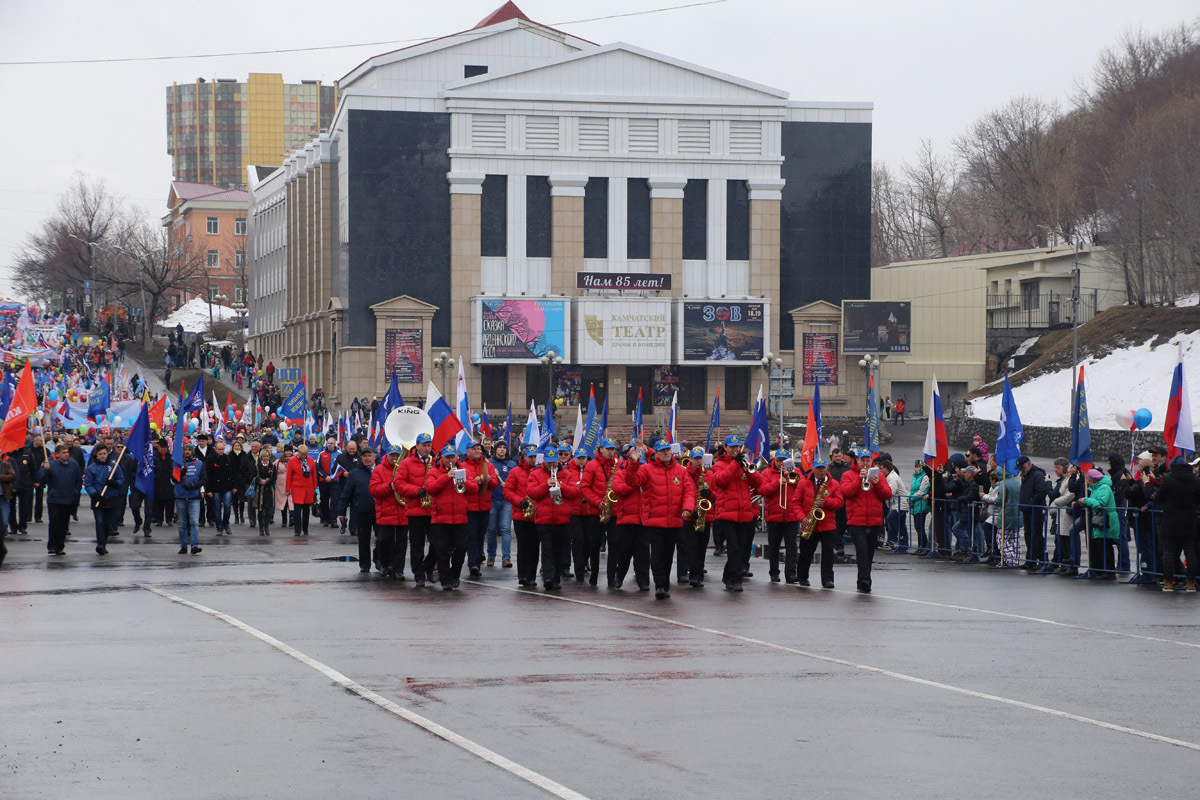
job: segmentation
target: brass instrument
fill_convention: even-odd
[[[551,494],[553,505],[563,505],[563,498],[561,494],[561,489],[557,477],[558,468],[553,466],[550,470],[550,477],[548,483],[548,488]],[[557,488],[558,492],[554,492]]]
[[[606,524],[611,520],[613,511],[617,498],[613,489],[613,481],[616,469],[615,460],[609,470],[606,491],[599,508],[599,523]]]
[[[711,500],[704,497],[700,497],[697,502],[696,511],[697,511],[693,529],[698,532],[703,532],[706,526],[707,513],[712,510],[713,504]],[[697,482],[697,490],[698,494],[710,489],[704,475],[704,470],[701,469]]]
[[[800,525],[801,538],[807,540],[813,535],[817,523],[825,519],[823,508],[824,503],[832,491],[832,479],[827,474],[818,486],[813,506]]]
[[[400,455],[395,464],[392,477],[391,486],[395,500],[399,506],[403,507],[407,506],[406,499],[399,495],[395,487],[395,482],[401,465],[407,453],[402,449]]]
[[[779,497],[778,504],[782,509],[786,509],[788,505],[789,495],[790,489],[795,487],[799,481],[799,477],[794,469],[786,472],[782,473],[779,485]]]
[[[864,493],[870,490],[870,482],[868,477],[864,474],[862,478],[861,488]]]
[[[465,493],[465,480],[460,480],[454,479],[454,490],[461,495]],[[447,472],[450,473],[451,469],[447,468]],[[465,474],[465,468],[464,471]]]
[[[432,456],[427,459],[418,455],[425,467],[425,478],[422,483],[422,487],[427,480],[430,467],[431,466]],[[432,496],[427,493],[420,499],[420,506],[423,508],[430,508],[432,505]]]

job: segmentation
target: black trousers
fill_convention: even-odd
[[[474,510],[468,511],[467,534],[467,565],[471,568],[478,568],[484,563],[484,548],[491,511]]]
[[[1025,534],[1026,553],[1028,554],[1026,561],[1041,562],[1046,560],[1045,515],[1045,510],[1037,508],[1025,508],[1022,512]]]
[[[147,531],[149,530],[149,501],[144,493],[134,487],[130,491],[128,499],[128,504],[133,518],[135,535],[142,529],[144,524]],[[146,517],[144,520],[142,511],[144,502],[146,506]]]
[[[379,539],[379,534],[376,530],[377,527],[376,517],[373,512],[357,514],[358,547],[360,568],[369,568],[372,561],[372,532],[376,531],[376,538]],[[400,571],[403,571],[405,542],[399,547],[400,563]]]
[[[331,522],[330,513],[330,501],[332,493],[332,483],[320,483],[318,503],[320,522],[324,524]]]
[[[1103,577],[1113,573],[1116,567],[1116,540],[1103,537],[1093,537],[1085,531],[1089,544],[1089,571],[1095,571]],[[1164,574],[1172,570],[1171,565],[1164,562],[1162,568]]]
[[[808,579],[813,556],[819,544],[821,548],[820,567],[821,581],[823,585],[834,581],[834,563],[836,556],[836,542],[840,540],[841,536],[836,529],[820,533],[815,532],[808,540],[801,538],[799,542],[799,559],[797,577],[804,580]]]
[[[1196,566],[1197,553],[1196,540],[1191,531],[1178,532],[1166,530],[1165,526],[1160,529],[1159,535],[1161,542],[1161,561],[1164,581],[1173,581],[1177,576],[1176,567],[1180,550],[1186,555],[1186,578],[1188,582],[1195,582],[1197,573]]]
[[[586,545],[586,537],[585,526],[587,518],[581,515],[571,515],[567,527],[567,544],[562,560],[559,565],[559,574],[565,576],[572,571],[572,564],[574,564],[574,573],[577,581],[583,581],[585,576],[585,566],[584,552]]]
[[[383,525],[376,524],[376,543],[374,555],[374,559],[379,569],[384,572],[394,571],[398,575],[403,575],[406,555],[407,535],[407,526]],[[360,562],[364,561],[364,540],[369,544],[370,536],[363,536],[360,532],[359,545]],[[368,546],[365,557],[369,563],[372,556]],[[359,517],[359,523],[363,523],[363,518]]]
[[[10,530],[15,534],[19,531],[25,531],[31,518],[33,497],[33,488],[27,489],[18,489],[10,502]]]
[[[47,503],[49,534],[47,548],[49,552],[65,549],[65,542],[73,506],[68,504]]]
[[[445,587],[460,579],[462,568],[466,555],[466,524],[431,524],[430,534],[437,557],[437,566],[441,585]]]
[[[681,538],[685,543],[681,550],[681,560],[684,549],[688,552],[688,574],[690,582],[702,583],[704,579],[704,567],[712,524],[706,524],[701,531],[695,531],[693,522],[685,521],[681,534]]]
[[[295,503],[292,512],[293,529],[295,535],[308,534],[309,521],[311,510],[311,504],[303,503]]]
[[[672,568],[672,563],[677,543],[682,531],[682,527],[645,527],[646,535],[649,541],[651,569],[656,589],[669,590]]]
[[[615,521],[611,519],[606,523],[600,523],[598,515],[583,517],[583,532],[582,541],[577,542],[575,548],[575,569],[577,577],[583,574],[581,569],[585,568],[590,569],[589,581],[592,586],[597,585],[599,576],[600,547],[606,538],[611,538],[611,534],[615,527]]]
[[[648,540],[643,525],[617,525],[612,539],[610,539],[608,576],[611,585],[620,585],[627,575],[632,560],[635,580],[639,588],[650,585],[650,557]]]
[[[714,550],[719,550],[725,546],[725,530],[723,524],[718,522],[711,522],[710,525],[712,533],[712,539]]]
[[[854,546],[858,573],[857,578],[859,586],[864,585],[868,590],[871,586],[871,569],[877,541],[882,532],[882,526],[848,526]]]
[[[754,521],[743,522],[721,521],[715,524],[723,528],[726,548],[726,562],[723,573],[723,580],[727,585],[740,586],[743,580],[742,573],[748,569],[749,552],[753,542],[754,530]]]
[[[782,542],[785,550],[785,577],[789,580],[794,579],[797,574],[798,555],[797,550],[798,524],[796,520],[786,522],[767,522],[769,571],[771,576],[779,576],[779,547]]]
[[[526,583],[535,582],[539,557],[539,536],[534,521],[516,518],[522,513],[519,507],[514,507],[514,517],[512,525],[516,540],[516,550],[517,572],[519,580]]]
[[[675,546],[676,554],[676,570],[678,582],[682,584],[688,581],[691,571],[691,563],[695,557],[694,550],[694,531],[693,527],[694,519],[683,520],[683,524],[677,529]]]
[[[425,549],[427,540],[430,541],[431,556],[432,550],[430,516],[409,516],[408,521],[408,534],[410,550],[410,563],[414,576],[418,580],[423,581],[427,572],[425,565]]]
[[[109,509],[107,516],[109,528],[109,537],[114,538],[118,536],[118,527],[123,524],[127,503],[127,495],[121,495],[115,502],[112,508]]]
[[[42,522],[43,516],[44,486],[37,486],[34,491],[34,499],[33,516],[34,522],[38,523]]]
[[[547,587],[558,584],[561,578],[560,568],[565,553],[569,559],[568,528],[567,524],[557,524],[553,525],[537,524],[536,530],[540,552],[541,564],[541,575],[544,583]]]

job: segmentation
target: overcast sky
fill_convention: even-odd
[[[979,114],[1021,93],[1068,100],[1078,82],[1086,79],[1100,51],[1130,28],[1155,32],[1197,17],[1196,0],[1011,0],[1003,2],[843,0],[836,4],[776,0],[727,0],[721,4],[575,24],[568,21],[680,5],[688,0],[524,0],[518,3],[529,17],[601,44],[623,41],[785,90],[793,100],[873,101],[875,159],[895,164],[909,158],[922,138],[930,138],[941,152]],[[0,175],[0,292],[9,293],[8,267],[24,237],[48,214],[74,171],[105,180],[111,191],[139,205],[154,219],[163,214],[172,169],[166,151],[165,86],[201,77],[245,79],[249,72],[281,72],[288,83],[306,79],[337,80],[366,58],[399,45],[377,45],[302,53],[123,63],[0,67],[0,151],[6,159]],[[456,0],[444,4],[397,0],[246,2],[231,6],[187,7],[145,0],[119,0],[114,3],[0,0],[0,61],[143,57],[339,45],[435,37],[470,28],[503,0]]]

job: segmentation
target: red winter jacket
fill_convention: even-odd
[[[527,465],[523,458],[520,463],[510,471],[505,481],[503,492],[504,498],[512,505],[512,518],[514,522],[534,522],[534,520],[527,520],[521,507],[521,502],[528,498],[528,488],[529,476],[535,468]]]
[[[830,491],[822,507],[825,514],[824,519],[818,521],[814,532],[821,533],[837,530],[836,511],[842,509],[845,501],[841,491],[840,483],[827,473],[828,486]],[[815,479],[811,478],[806,479],[812,487],[810,504],[816,501],[816,486]],[[811,509],[811,504],[805,510],[805,517]]]
[[[403,461],[397,474],[395,484],[398,491],[407,501],[407,514],[408,518],[417,517],[430,517],[432,509],[421,506],[419,499],[419,493],[422,488],[426,488],[426,467],[414,449]]]
[[[794,487],[789,485],[783,474],[772,465],[760,473],[762,479],[758,491],[764,499],[767,522],[789,522],[801,520],[813,505],[812,483],[797,473],[798,481]]]
[[[664,463],[655,458],[643,466],[628,480],[641,488],[642,500],[641,515],[643,524],[650,527],[669,528],[683,527],[683,512],[693,512],[696,504],[696,486],[685,468],[672,459]]]
[[[608,487],[608,479],[615,466],[615,459],[607,459],[600,455],[589,461],[585,467],[581,487],[585,499],[584,514],[598,516],[600,505],[603,501]]]
[[[762,481],[761,473],[749,473],[744,471],[740,462],[728,456],[722,456],[714,467],[714,475],[715,501],[713,519],[734,522],[751,522],[757,517],[757,507],[750,500],[752,488],[757,491]]]
[[[587,504],[582,491],[582,473],[572,458],[560,471],[559,476],[564,483],[570,480],[579,490],[579,494],[568,501],[571,516],[580,516],[589,513],[585,508]]]
[[[491,494],[493,489],[499,485],[499,477],[489,460],[481,457],[479,461],[472,461],[469,457],[460,461],[459,465],[467,470],[467,482],[476,485],[476,492],[468,497],[468,511],[491,511]],[[486,489],[479,487],[477,479],[481,473],[481,469],[487,469],[489,480]]]
[[[462,494],[456,491],[453,476],[454,470],[461,467],[456,466],[447,470],[440,464],[430,468],[425,488],[433,498],[431,524],[461,525],[467,523],[467,513],[470,500],[478,491],[478,486],[468,477]]]
[[[618,525],[642,525],[642,520],[641,514],[642,510],[641,493],[637,475],[643,465],[636,461],[625,458],[617,467],[613,482],[613,488],[618,500],[614,507],[613,517]]]
[[[402,526],[407,524],[407,506],[397,503],[395,488],[393,484],[393,473],[396,469],[385,460],[376,465],[372,471],[369,487],[369,492],[375,501],[376,511],[376,520],[379,525],[396,526]]]
[[[336,453],[326,450],[322,450],[317,459],[317,463],[319,474],[319,480],[320,484],[325,485],[332,484],[334,479],[330,477],[335,461]]]
[[[285,484],[286,491],[291,494],[293,504],[310,504],[314,502],[317,485],[317,475],[315,462],[308,455],[302,458],[297,456],[289,460],[287,466]],[[301,462],[306,460],[309,474],[307,478],[303,475]]]
[[[845,502],[847,526],[882,526],[884,519],[884,505],[891,497],[891,489],[881,471],[876,481],[865,493],[862,488],[862,480],[858,469],[852,468],[842,476],[841,489]]]
[[[573,474],[570,470],[560,468],[557,472],[556,478],[561,489],[561,504],[555,504],[549,492],[551,472],[548,466],[544,464],[530,473],[527,490],[529,495],[536,504],[535,522],[539,525],[564,525],[568,523],[570,515],[570,501],[578,497],[580,493]]]

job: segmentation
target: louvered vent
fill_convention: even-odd
[[[659,149],[659,124],[657,120],[630,119],[628,124],[629,152],[650,152],[657,153]]]
[[[506,144],[505,117],[498,115],[473,115],[472,120],[472,146],[476,148],[497,149],[504,149]]]
[[[754,121],[731,121],[730,130],[729,153],[734,154],[741,154],[760,155],[762,151],[762,126],[760,122]]]
[[[678,153],[701,153],[708,154],[711,150],[711,130],[709,122],[705,120],[680,120],[678,124]]]
[[[526,148],[532,150],[557,150],[559,143],[559,122],[557,117],[536,117],[532,116],[526,118]]]
[[[602,118],[579,118],[579,151],[593,151],[606,152],[610,150],[609,127],[609,120]]]

